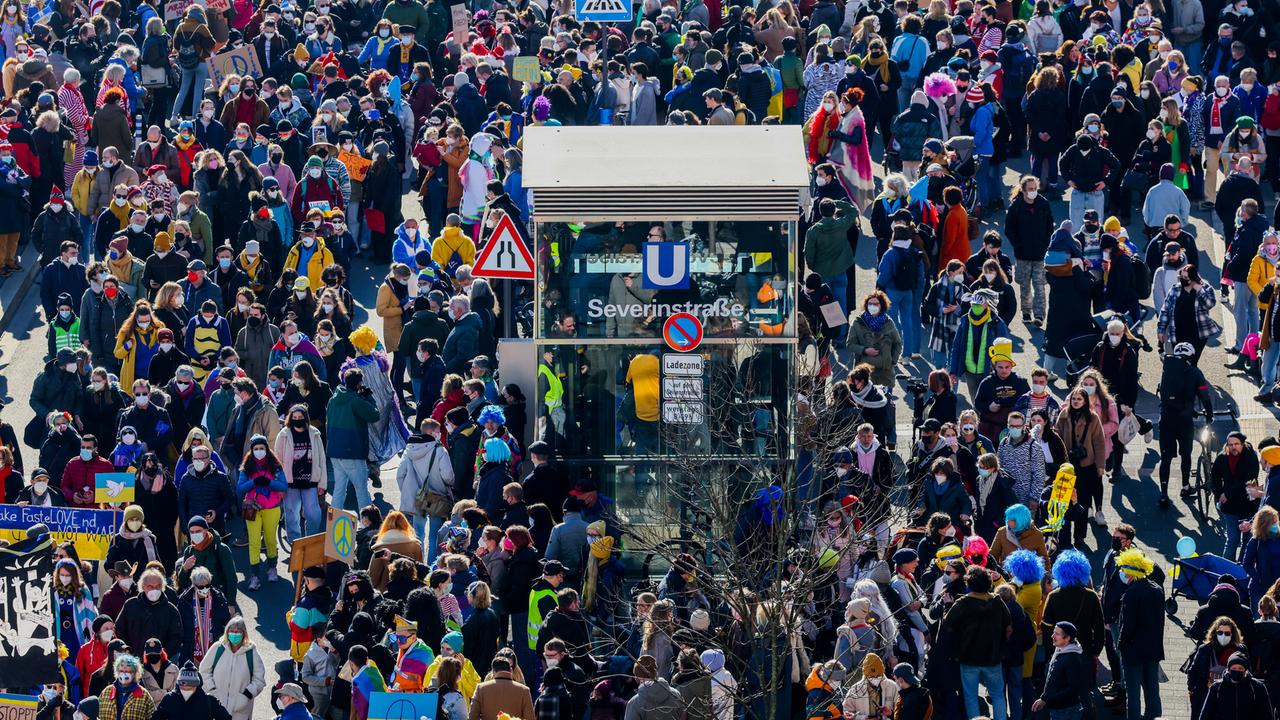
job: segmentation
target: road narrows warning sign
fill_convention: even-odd
[[[500,279],[531,280],[535,279],[534,261],[529,249],[511,218],[503,212],[497,225],[480,253],[472,270],[473,276]]]
[[[632,19],[631,14],[631,2],[627,0],[576,0],[576,16],[578,20],[591,20],[599,22],[624,22]]]

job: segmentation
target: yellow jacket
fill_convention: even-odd
[[[85,169],[81,169],[74,177],[71,189],[71,203],[75,210],[83,216],[88,216],[90,211],[89,202],[90,193],[96,174],[91,174]]]
[[[122,361],[119,376],[120,388],[131,388],[136,377],[135,364],[138,352],[138,342],[146,345],[153,353],[158,351],[158,331],[165,328],[164,324],[153,316],[151,324],[146,331],[137,330],[130,321],[118,332],[114,356]],[[125,347],[125,342],[129,342],[129,348]]]
[[[433,242],[432,249],[432,260],[443,269],[447,266],[452,255],[456,252],[461,259],[462,264],[474,265],[476,249],[474,242],[458,227],[445,227],[440,237]]]
[[[307,278],[314,293],[324,286],[321,276],[324,268],[335,262],[332,252],[327,248],[323,239],[317,236],[315,250],[309,259],[306,268],[299,268],[300,254],[302,247],[301,241],[296,242],[290,249],[284,264],[284,269],[290,269]]]
[[[463,661],[463,667],[457,689],[463,698],[465,706],[469,709],[469,703],[481,679],[470,660],[459,654],[454,655]],[[424,682],[428,687],[433,683],[438,669],[444,656],[438,654],[428,668]]]
[[[1255,296],[1259,295],[1266,284],[1277,275],[1276,267],[1271,262],[1260,255],[1256,255],[1251,262],[1247,278],[1247,285]],[[1259,308],[1265,308],[1266,304],[1259,301]]]
[[[1037,582],[1023,585],[1017,589],[1016,597],[1019,604],[1027,614],[1034,628],[1040,628],[1043,611],[1043,591],[1041,583]],[[1033,647],[1024,652],[1023,673],[1024,678],[1031,677],[1037,648]],[[1040,639],[1040,633],[1036,632],[1038,645]]]

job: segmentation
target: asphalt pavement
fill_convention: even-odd
[[[1163,511],[1157,506],[1158,488],[1153,475],[1160,456],[1154,443],[1145,446],[1140,436],[1127,454],[1126,469],[1132,479],[1105,488],[1105,511],[1109,524],[1124,520],[1138,527],[1139,542],[1164,568],[1169,568],[1178,538],[1192,536],[1203,552],[1222,552],[1216,517],[1208,518],[1178,498],[1174,480],[1173,506]],[[18,310],[0,339],[0,399],[5,420],[19,429],[33,416],[27,400],[29,391],[42,367],[47,345],[47,329],[39,307],[39,280],[16,306]],[[1222,348],[1234,339],[1234,325],[1229,305],[1222,303],[1212,312],[1225,331],[1207,347],[1200,365],[1211,383],[1232,400],[1236,417],[1223,419],[1215,426],[1220,436],[1231,429],[1240,428],[1255,442],[1276,432],[1276,412],[1251,400],[1257,389],[1243,374],[1224,368],[1230,358]],[[288,631],[284,616],[291,605],[294,592],[282,552],[280,581],[248,593],[245,581],[240,583],[240,604],[268,666],[287,657]],[[1181,630],[1194,617],[1195,603],[1182,598],[1177,612],[1166,627],[1166,657],[1164,670],[1171,680],[1162,686],[1165,717],[1181,718],[1190,716],[1184,676],[1176,670],[1193,646]],[[359,306],[355,311],[357,324],[364,321],[380,332],[382,320],[371,312],[378,285],[385,276],[386,267],[373,267],[361,258],[349,269],[351,290]],[[1221,236],[1211,223],[1212,214],[1195,211],[1190,223],[1194,226],[1202,252],[1201,269],[1207,280],[1217,285],[1223,250]],[[1015,320],[1011,331],[1017,336],[1015,360],[1024,375],[1041,362],[1042,333]],[[1137,407],[1139,413],[1154,419],[1158,413],[1154,391],[1160,376],[1160,360],[1156,353],[1142,353],[1140,362],[1142,395]],[[860,293],[874,287],[874,243],[866,239],[859,248],[856,286]],[[398,502],[394,460],[383,468],[383,489],[375,491],[376,500],[385,507]],[[1088,543],[1097,568],[1109,543],[1109,530],[1091,525]],[[1005,165],[1005,185],[1010,188],[1027,166],[1027,159],[1016,159]],[[908,412],[899,411],[901,449],[905,455],[911,435]],[[413,194],[403,203],[406,216],[423,216]],[[1066,202],[1051,195],[1056,219],[1066,216]],[[1003,228],[1003,214],[985,220],[983,230]],[[265,698],[259,701],[255,718],[272,716]],[[923,377],[929,370],[923,362],[903,367]],[[1128,228],[1135,237],[1141,236],[1140,213],[1134,212],[1139,221]],[[237,563],[246,563],[245,549],[237,549]],[[1147,322],[1147,331],[1154,344],[1154,320]],[[1060,396],[1066,389],[1059,381],[1053,388]],[[870,238],[869,225],[864,222],[864,238]],[[1176,459],[1173,476],[1179,477]],[[17,276],[4,282],[20,282]]]

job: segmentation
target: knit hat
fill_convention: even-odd
[[[991,364],[1001,361],[1008,361],[1012,366],[1017,367],[1012,357],[1013,351],[1013,346],[1010,338],[996,338],[988,350],[988,354]]]
[[[65,198],[63,192],[59,187],[55,185],[50,192],[49,201],[50,204],[65,204]]]
[[[274,177],[268,176],[264,177],[262,185],[264,191],[275,188],[279,188],[280,185],[278,180]]]
[[[870,599],[860,597],[851,600],[847,603],[845,611],[845,617],[860,621],[865,620],[869,615],[871,611]]]
[[[187,528],[200,528],[207,531],[209,527],[208,521],[203,516],[197,515],[191,518],[187,524]]]
[[[130,505],[124,509],[123,519],[126,524],[130,521],[133,520],[145,521],[145,516],[144,509],[138,505]]]
[[[923,90],[916,90],[911,97],[911,104],[916,105],[922,105],[927,107],[929,103],[928,97]]]
[[[1280,465],[1280,445],[1272,445],[1259,450],[1259,457],[1270,466],[1275,466]]]
[[[452,648],[454,652],[460,654],[464,652],[464,642],[463,635],[457,631],[453,631],[444,635],[442,639],[442,645],[447,644]]]
[[[1109,216],[1102,225],[1104,233],[1117,234],[1124,228],[1117,216]]]
[[[1231,655],[1227,663],[1227,668],[1230,668],[1234,666],[1242,666],[1247,671],[1251,667],[1248,658],[1241,652],[1237,651]]]
[[[109,250],[115,250],[122,257],[128,250],[128,238],[125,236],[117,236],[108,243]]]
[[[658,676],[656,659],[651,655],[646,654],[640,656],[634,664],[633,673],[636,679],[643,681],[652,679]]]
[[[256,240],[250,240],[245,243],[244,251],[246,254],[251,256],[260,254],[260,243]]]
[[[310,59],[310,54],[303,43],[298,43],[293,52],[295,59],[304,62]]]
[[[77,708],[81,714],[85,716],[86,720],[98,720],[100,709],[100,699],[96,696],[90,696],[80,701]]]
[[[976,103],[984,102],[985,96],[980,85],[975,84],[970,86],[968,90],[965,94],[964,100],[967,102]]]
[[[128,187],[126,194],[126,198],[131,204],[135,200],[144,197],[141,190],[137,185]]]
[[[161,231],[156,234],[154,241],[154,247],[155,251],[166,252],[172,249],[172,238],[168,232]]]
[[[868,653],[864,658],[862,665],[862,670],[864,677],[874,678],[883,676],[885,672],[884,663],[876,653]]]
[[[64,307],[68,307],[75,308],[75,304],[73,299],[69,293],[64,292],[59,294],[55,305],[59,308]]]
[[[943,569],[950,561],[961,559],[962,552],[959,546],[954,544],[947,544],[940,548],[935,553],[934,562],[939,569]]]
[[[308,158],[305,164],[305,167],[308,168],[314,167],[323,168],[323,161],[320,157],[312,155]]]
[[[106,615],[99,615],[92,621],[92,632],[95,637],[99,634],[104,626],[108,623],[112,623],[114,622],[110,616]]]
[[[179,671],[177,679],[177,685],[187,685],[197,687],[202,687],[202,678],[197,668],[192,661],[187,661]]]
[[[704,609],[699,608],[692,613],[690,619],[690,627],[697,632],[706,632],[710,627],[710,623],[711,619],[709,613]]]
[[[1235,127],[1245,129],[1254,129],[1256,124],[1252,117],[1247,115],[1242,115],[1236,120]]]
[[[1078,631],[1076,626],[1072,623],[1068,621],[1061,621],[1055,624],[1055,628],[1060,630],[1072,640],[1076,639],[1078,636]]]
[[[97,152],[93,150],[86,150],[83,156],[83,165],[92,167],[99,165],[99,158]]]

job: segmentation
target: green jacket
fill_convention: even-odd
[[[393,1],[387,3],[382,17],[391,21],[394,27],[392,32],[397,33],[399,25],[412,25],[416,27],[415,36],[424,42],[431,38],[431,18],[422,3],[411,0],[405,4]],[[435,45],[426,45],[427,48]]]
[[[366,459],[369,451],[369,437],[368,426],[378,421],[381,417],[379,409],[370,399],[351,391],[344,385],[340,385],[327,406],[326,428],[327,434],[327,448],[330,459]]]
[[[801,59],[793,53],[783,52],[785,53],[777,58],[776,64],[780,72],[784,89],[793,90],[801,90],[805,87],[803,79],[804,65]],[[804,106],[801,101],[800,106]]]
[[[193,568],[202,566],[208,569],[212,575],[212,586],[222,591],[229,604],[236,604],[237,592],[237,578],[235,562],[229,546],[221,542],[218,532],[210,528],[211,541],[205,549],[199,550],[188,543],[181,552],[176,563],[176,576],[179,593],[191,586],[190,571],[181,569],[187,558],[194,556],[197,560]]]
[[[847,345],[853,363],[867,363],[873,368],[872,382],[891,387],[894,381],[894,367],[901,355],[903,346],[901,334],[891,318],[885,316],[885,323],[879,332],[873,331],[867,324],[862,314],[858,312],[850,326]],[[879,352],[874,356],[864,354],[868,348],[874,348]],[[882,314],[886,314],[887,309],[882,309]]]
[[[212,266],[214,262],[214,252],[219,243],[214,238],[210,219],[208,215],[197,207],[193,207],[187,212],[188,217],[176,219],[186,220],[190,227],[192,239],[200,244],[203,251],[203,259],[207,266]],[[143,297],[136,295],[132,297]]]
[[[204,419],[204,426],[209,429],[211,447],[216,446],[215,441],[220,439],[236,406],[234,391],[223,391],[220,387],[210,395]]]
[[[847,201],[836,201],[837,215],[830,218],[823,218],[810,227],[806,235],[804,255],[807,268],[821,275],[824,279],[840,275],[853,266],[855,261],[853,252],[845,233],[858,222],[859,216],[855,207]]]

